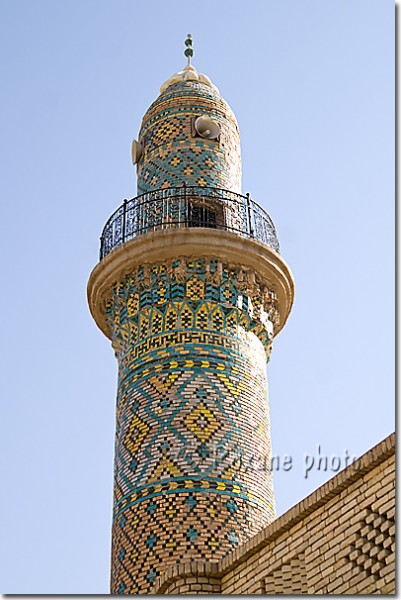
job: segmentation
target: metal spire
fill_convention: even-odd
[[[185,41],[186,48],[183,54],[187,57],[188,61],[188,67],[191,63],[191,58],[193,57],[194,53],[193,49],[192,48],[192,38],[191,34],[187,34],[187,37]]]

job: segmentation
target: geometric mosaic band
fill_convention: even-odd
[[[254,503],[259,504],[255,498],[255,495],[244,486],[233,481],[220,479],[196,476],[192,476],[191,479],[184,477],[171,478],[167,481],[161,481],[141,487],[136,488],[136,492],[121,498],[115,507],[115,511],[114,518],[117,518],[125,510],[139,503],[144,500],[148,500],[162,495],[171,493],[178,494],[182,491],[186,493],[198,492],[204,490],[209,490],[216,494],[235,496],[249,500]],[[260,501],[261,508],[265,508],[265,502]]]
[[[192,260],[180,258],[172,261],[137,268],[130,277],[116,286],[114,296],[107,307],[109,319],[113,333],[113,346],[118,354],[128,347],[130,352],[139,344],[136,352],[138,356],[148,349],[166,346],[162,337],[174,331],[181,336],[184,343],[189,342],[192,335],[197,335],[200,343],[208,343],[207,337],[211,338],[211,344],[219,344],[218,339],[212,337],[221,333],[238,342],[238,329],[255,332],[269,353],[274,330],[280,320],[275,292],[251,270],[224,264],[218,258]],[[180,343],[176,338],[172,337],[175,343]]]

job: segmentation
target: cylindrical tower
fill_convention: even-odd
[[[241,165],[239,131],[234,114],[209,79],[189,63],[162,86],[160,95],[144,116],[138,139],[133,145],[133,160],[137,165],[139,196],[122,204],[107,222],[102,235],[100,262],[93,270],[88,285],[89,306],[95,321],[112,343],[119,365],[115,462],[115,480],[111,586],[112,594],[151,593],[159,576],[172,564],[194,561],[216,562],[274,519],[274,500],[270,461],[271,452],[266,363],[273,338],[284,325],[293,304],[294,287],[291,272],[280,256],[274,225],[267,214],[247,195],[241,195]],[[186,41],[188,59],[192,55],[190,38]]]

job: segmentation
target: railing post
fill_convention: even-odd
[[[187,196],[186,183],[184,180],[183,184],[184,192],[184,226],[185,228],[188,227],[188,207]]]
[[[251,211],[251,204],[250,195],[248,192],[246,195],[247,202],[248,220],[249,228],[249,232],[251,237],[254,237],[254,232],[253,230],[251,216],[252,216]]]
[[[123,206],[123,214],[122,233],[122,243],[126,242],[125,241],[126,220],[126,211],[127,199],[124,199]]]

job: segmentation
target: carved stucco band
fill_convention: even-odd
[[[294,297],[294,280],[289,267],[279,254],[263,243],[228,232],[202,228],[188,228],[184,229],[152,232],[129,241],[116,248],[97,265],[92,272],[88,284],[88,300],[91,313],[98,326],[107,337],[111,339],[111,333],[106,317],[106,304],[111,298],[114,286],[128,275],[139,265],[172,259],[178,256],[199,258],[218,257],[227,264],[240,266],[254,271],[277,295],[277,305],[280,315],[279,324],[275,329],[274,336],[283,328],[293,305]]]

